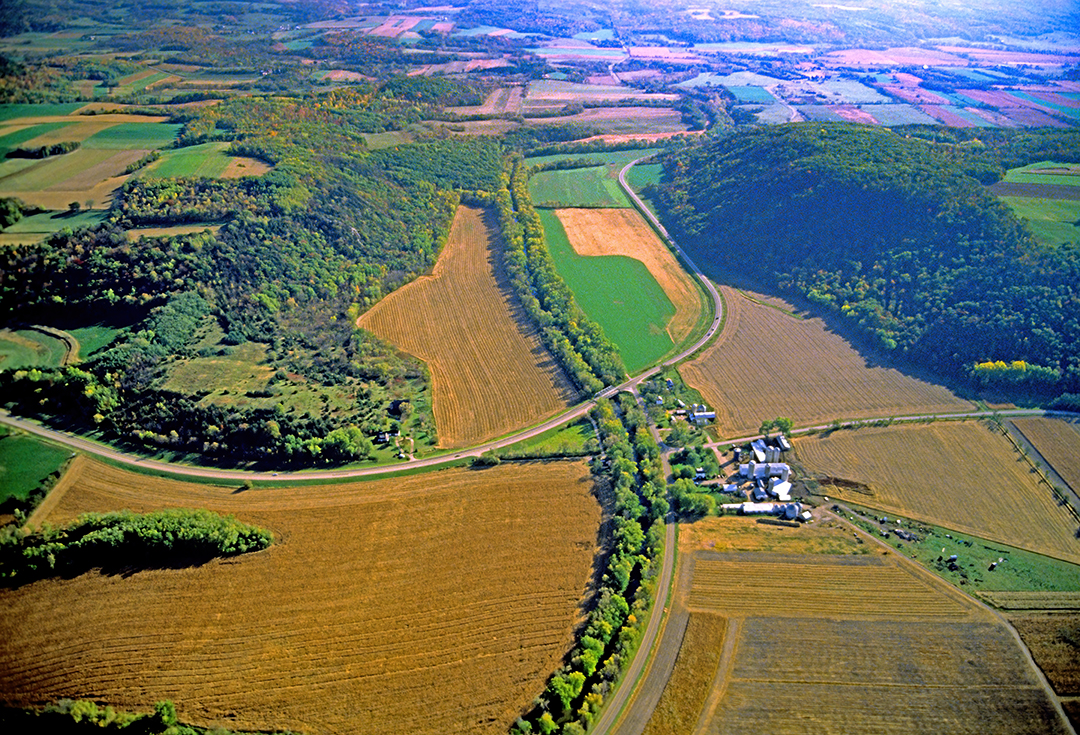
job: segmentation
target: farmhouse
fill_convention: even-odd
[[[693,422],[715,420],[716,418],[716,414],[714,410],[710,410],[705,404],[695,404],[688,412],[689,420]]]

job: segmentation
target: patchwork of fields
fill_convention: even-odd
[[[974,421],[840,431],[824,436],[801,438],[794,442],[799,459],[811,472],[851,482],[837,483],[827,491],[829,496],[912,518],[1080,564],[1080,539],[1076,537],[1077,521],[1057,500],[1005,437]]]
[[[531,327],[527,327],[505,281],[493,234],[481,210],[464,207],[459,209],[449,238],[431,276],[422,277],[385,298],[361,317],[358,324],[427,363],[432,375],[433,409],[441,447],[470,446],[545,419],[571,404],[575,394]]]
[[[779,301],[753,300],[730,287],[720,287],[725,300],[727,322],[719,339],[696,359],[679,367],[688,385],[700,391],[717,413],[717,426],[722,437],[755,432],[763,419],[787,415],[799,426],[822,424],[836,419],[899,416],[970,410],[971,404],[954,396],[946,388],[912,378],[894,369],[871,365],[841,337],[827,330],[822,319],[801,319],[786,312],[792,307]]]
[[[1046,161],[1007,171],[1004,179],[990,188],[1025,224],[1035,238],[1046,245],[1058,246],[1068,242],[1080,242],[1080,227],[1075,223],[1080,222],[1080,162],[1065,163]]]
[[[731,536],[723,524],[752,521],[727,517],[712,522],[679,542],[683,552],[675,614],[684,605],[690,616],[681,640],[679,656],[653,716],[644,732],[648,735],[687,733],[904,733],[911,732],[1006,733],[1063,733],[1067,730],[1022,651],[1005,625],[971,600],[899,557],[862,547],[863,554],[720,553],[704,550]],[[788,552],[825,540],[829,534],[808,528],[774,530],[788,538],[778,545]],[[797,540],[804,532],[821,538]]]
[[[676,346],[692,335],[702,316],[706,306],[702,295],[687,272],[668,248],[635,210],[623,209],[560,209],[556,213],[575,252],[582,256],[626,256],[642,262],[670,300],[676,311],[666,326],[666,332]]]
[[[146,477],[86,461],[46,519],[56,524],[90,510],[206,507],[273,530],[277,542],[265,552],[184,569],[161,569],[114,576],[92,573],[0,591],[6,621],[0,647],[0,699],[15,704],[90,696],[122,707],[147,709],[162,698],[175,700],[183,720],[210,726],[262,730],[289,729],[314,733],[399,732],[422,733],[503,733],[530,704],[566,651],[592,565],[600,516],[587,466],[582,461],[502,466],[486,471],[455,470],[375,482],[303,488],[262,488],[245,492]],[[537,528],[549,529],[538,544]]]

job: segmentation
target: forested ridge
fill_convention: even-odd
[[[370,456],[371,436],[386,428],[394,393],[367,388],[423,378],[422,366],[354,326],[356,314],[433,265],[448,232],[461,190],[494,191],[500,184],[505,148],[492,137],[450,141],[428,139],[376,151],[368,150],[363,134],[396,129],[432,113],[442,102],[469,99],[475,90],[440,80],[391,78],[383,83],[313,95],[232,98],[218,105],[178,112],[180,146],[227,140],[235,154],[257,157],[275,166],[267,175],[233,180],[140,177],[125,183],[103,225],[55,234],[42,243],[11,246],[0,251],[0,312],[22,322],[50,322],[78,308],[135,322],[118,343],[76,368],[0,372],[0,397],[22,413],[57,419],[62,425],[94,429],[121,441],[169,446],[231,461],[258,461],[289,465],[350,461]],[[350,419],[250,408],[198,404],[198,398],[164,389],[160,384],[171,358],[194,356],[193,336],[206,318],[218,321],[227,345],[253,341],[268,345],[270,365],[324,386],[360,380],[356,410]],[[191,223],[216,224],[218,232],[130,241],[124,232],[132,227]],[[160,317],[181,304],[198,306],[180,329]]]
[[[1080,132],[903,129],[896,131],[846,124],[802,123],[751,130],[671,152],[663,156],[665,178],[657,193],[674,234],[713,275],[737,274],[765,288],[802,295],[828,311],[839,313],[876,344],[951,378],[986,382],[988,362],[1012,368],[999,373],[1004,387],[1045,397],[1080,390],[1080,248],[1074,243],[1055,248],[1040,247],[1007,207],[984,189],[1011,167],[1044,160],[1080,161]]]

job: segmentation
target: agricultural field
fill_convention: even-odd
[[[1080,602],[1068,613],[1041,613],[1010,616],[1009,621],[1020,635],[1030,650],[1036,662],[1047,677],[1056,693],[1062,696],[1080,697]]]
[[[26,499],[52,473],[61,469],[70,456],[69,450],[20,432],[16,432],[5,426],[0,426],[0,503],[10,498]]]
[[[1076,535],[1078,522],[1058,500],[1006,437],[978,422],[953,422],[833,432],[829,435],[797,439],[795,447],[800,462],[821,478],[829,496],[955,530],[1080,564],[1080,540]]]
[[[550,210],[541,210],[539,214],[555,267],[566,282],[583,311],[600,325],[607,337],[616,345],[629,373],[633,374],[660,359],[675,347],[668,333],[668,326],[677,312],[672,302],[643,261],[622,255],[584,256],[576,252],[559,215]]]
[[[715,733],[885,733],[928,732],[1063,733],[1068,731],[1008,628],[986,610],[911,563],[854,539],[858,552],[826,551],[832,544],[819,544],[832,536],[854,540],[832,520],[827,533],[810,526],[794,529],[758,525],[759,530],[778,534],[780,553],[748,549],[718,553],[709,548],[737,548],[753,536],[724,528],[731,520],[754,524],[751,518],[708,519],[707,527],[684,526],[680,531],[681,568],[675,609],[685,606],[689,616],[675,667],[645,732],[652,735],[692,732]],[[818,534],[816,552],[799,538],[803,533]]]
[[[1071,163],[1058,163],[1047,161],[1008,171],[1004,179],[990,188],[1017,216],[1023,220],[1034,237],[1041,243],[1052,246],[1058,246],[1068,242],[1080,242],[1080,229],[1076,224],[1080,219],[1080,165]]]
[[[581,207],[630,208],[632,205],[619,185],[617,177],[619,169],[612,165],[586,168],[542,171],[531,176],[529,180],[530,196],[537,207],[545,208],[560,207]]]
[[[496,253],[495,230],[482,210],[465,207],[459,208],[450,236],[431,275],[421,277],[382,300],[361,317],[358,324],[428,364],[432,379],[432,402],[440,446],[451,448],[476,444],[550,417],[573,402],[575,393],[544,348],[533,328],[527,326],[511,293]]]
[[[687,132],[688,129],[679,112],[667,107],[648,107],[628,106],[626,107],[606,107],[590,108],[578,113],[559,117],[538,119],[537,124],[577,124],[595,128],[606,138],[613,136],[626,136],[626,139],[655,139]]]
[[[65,228],[74,229],[85,226],[90,226],[103,222],[107,213],[103,210],[85,210],[78,213],[66,212],[45,212],[24,217],[14,224],[0,232],[0,246],[8,244],[38,242],[49,234]]]
[[[269,171],[271,167],[267,164],[256,159],[245,157],[235,157],[225,153],[229,143],[215,142],[165,151],[160,159],[141,170],[137,175],[143,177],[158,177],[163,178],[178,177],[235,178],[246,176],[259,176]]]
[[[696,359],[679,367],[686,384],[699,391],[717,414],[716,424],[721,437],[755,433],[763,419],[778,416],[790,417],[797,426],[817,425],[852,417],[870,418],[963,411],[972,409],[971,404],[956,397],[945,388],[907,376],[897,370],[872,364],[841,337],[827,330],[823,320],[800,318],[787,303],[720,287],[725,300],[726,324],[718,340]]]
[[[7,369],[55,367],[63,365],[68,356],[68,347],[61,339],[38,330],[25,329],[13,330],[0,328],[0,369]]]
[[[678,345],[691,336],[705,315],[706,304],[703,296],[690,276],[670,250],[634,209],[559,209],[556,213],[576,254],[587,257],[626,256],[642,262],[676,309],[665,328],[673,344]]]
[[[264,552],[192,567],[50,580],[0,591],[6,630],[0,645],[0,698],[15,705],[77,697],[103,700],[120,707],[148,709],[159,699],[173,699],[182,720],[215,728],[310,732],[504,733],[540,692],[568,649],[592,566],[601,514],[585,462],[506,464],[483,471],[461,469],[365,483],[248,490],[185,483],[135,474],[90,461],[81,462],[44,520],[57,525],[87,511],[201,507],[273,530],[276,542]],[[537,529],[559,529],[537,544]]]
[[[1048,418],[1012,419],[1013,424],[1035,448],[1057,473],[1076,493],[1080,493],[1080,427],[1074,422]]]

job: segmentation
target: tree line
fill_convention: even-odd
[[[511,731],[514,735],[562,733],[581,735],[588,731],[637,649],[655,591],[655,576],[661,560],[668,507],[659,447],[648,430],[647,418],[632,395],[623,392],[615,403],[606,399],[598,401],[590,414],[598,427],[602,454],[594,459],[593,471],[609,496],[613,515],[605,569],[586,621],[564,666],[550,678],[534,709],[517,720]]]
[[[838,123],[801,123],[761,128],[697,143],[663,154],[665,180],[657,191],[668,226],[699,262],[715,273],[733,273],[764,289],[794,293],[835,314],[877,346],[956,381],[1010,386],[1015,394],[1045,398],[1080,390],[1080,246],[1074,243],[1055,248],[1040,247],[1009,209],[984,189],[1012,167],[1043,160],[1080,161],[1080,133],[1053,131],[964,131],[921,128],[887,129]],[[1023,362],[1025,370],[1002,371],[978,365]]]

